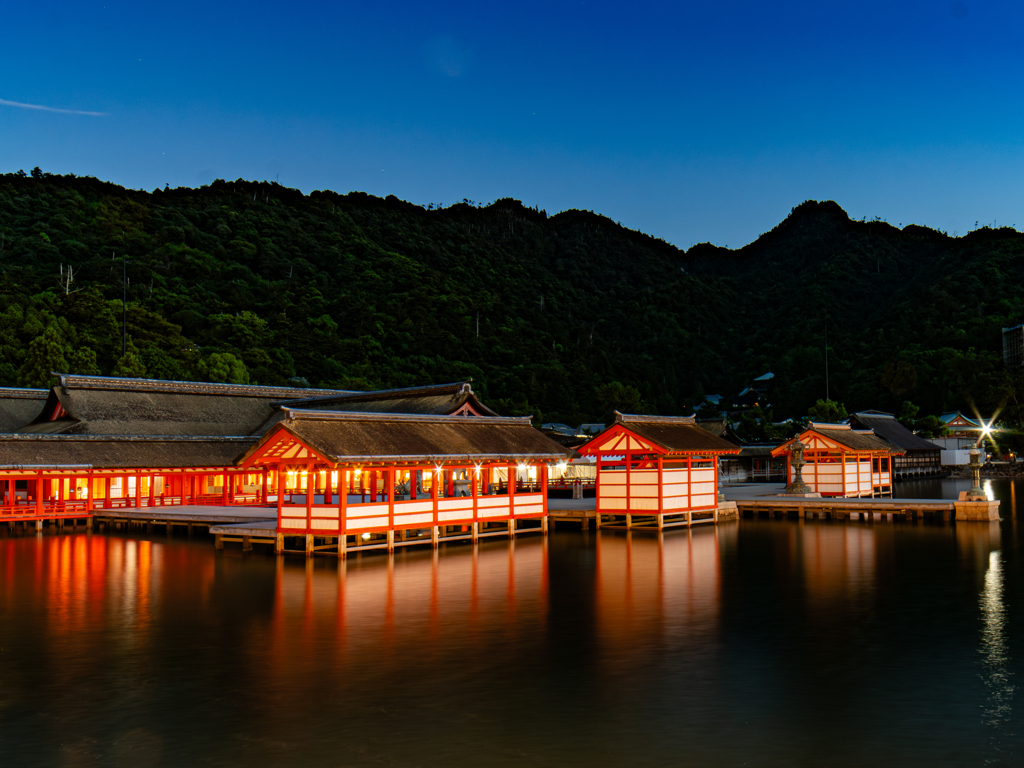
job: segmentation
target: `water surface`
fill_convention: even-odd
[[[749,521],[657,534],[572,531],[501,541],[336,560],[215,551],[209,538],[76,534],[0,537],[0,765],[393,766],[767,766],[1020,765],[1024,757],[1016,686],[1024,653],[1024,594],[1015,503],[1024,486],[996,480],[991,491],[1004,500],[1002,524]],[[908,497],[952,495],[934,481],[900,489]]]

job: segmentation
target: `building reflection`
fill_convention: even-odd
[[[683,646],[693,649],[704,647],[717,634],[721,599],[721,548],[736,538],[737,526],[671,531],[660,535],[650,532],[624,534],[605,532],[597,538],[596,603],[597,608],[596,637],[604,656],[622,659],[634,654],[642,655],[654,647],[661,649]]]
[[[284,689],[294,689],[295,675],[350,676],[372,669],[375,674],[412,674],[422,665],[457,664],[460,656],[497,640],[517,653],[526,635],[536,636],[547,620],[547,541],[537,536],[518,540],[450,547],[442,552],[421,549],[345,560],[308,560],[303,564],[281,558],[277,560],[271,635],[267,658],[274,660],[266,671]]]

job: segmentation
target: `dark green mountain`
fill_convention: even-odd
[[[685,252],[591,212],[569,211],[550,217],[513,200],[429,210],[392,198],[318,191],[308,195],[271,183],[217,181],[208,187],[138,192],[88,178],[41,173],[0,175],[0,385],[44,385],[48,370],[269,384],[302,378],[312,385],[359,389],[473,378],[477,390],[499,410],[576,423],[602,418],[613,408],[681,414],[705,393],[733,394],[765,370],[775,371],[775,418],[800,414],[825,393],[824,333],[828,324],[830,395],[851,408],[895,409],[910,399],[927,411],[1015,403],[1015,381],[1001,370],[1001,327],[1024,320],[1024,236],[1010,229],[981,229],[957,239],[923,227],[851,221],[836,203],[805,202],[775,229],[738,251],[700,244]],[[122,296],[127,283],[128,354],[122,354]]]

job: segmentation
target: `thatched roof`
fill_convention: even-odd
[[[52,389],[39,416],[19,432],[38,434],[145,435],[250,435],[270,418],[274,410],[273,403],[285,396],[332,393],[325,390],[134,379],[61,375],[60,385]]]
[[[693,417],[674,417],[615,413],[615,423],[610,429],[620,425],[638,436],[664,449],[670,454],[702,454],[739,453],[738,446],[710,432],[697,424]],[[602,438],[603,432],[587,444],[597,444]]]
[[[449,384],[333,395],[314,398],[305,398],[282,401],[278,405],[308,409],[360,412],[450,415],[467,407],[477,414],[483,416],[499,416],[494,411],[482,404],[473,392],[469,380]]]
[[[13,432],[27,425],[37,417],[42,409],[50,390],[42,389],[0,388],[0,432]]]
[[[898,421],[893,415],[879,412],[855,413],[851,418],[851,426],[862,429],[871,430],[877,435],[910,453],[925,452],[936,453],[942,450],[939,446],[915,434]]]
[[[59,385],[50,391],[40,412],[10,429],[28,434],[155,435],[263,435],[284,418],[281,407],[393,413],[448,414],[470,408],[483,415],[497,416],[477,399],[468,382],[404,389],[367,392],[135,379],[126,378],[77,376],[62,374]]]
[[[234,466],[239,458],[258,439],[253,437],[162,437],[130,435],[104,436],[78,435],[38,435],[4,434],[0,436],[0,468],[36,468],[42,466],[90,466],[97,469],[149,469],[191,467],[217,467]]]
[[[806,443],[806,436],[815,433],[826,439],[857,452],[870,452],[878,454],[886,454],[901,455],[905,453],[904,449],[892,443],[870,430],[854,430],[849,425],[816,423],[811,423],[798,437],[801,441]],[[780,455],[790,452],[792,443],[798,438],[794,438],[773,449],[773,455]]]
[[[566,459],[571,453],[531,426],[529,418],[380,414],[287,409],[285,419],[246,454],[251,455],[283,429],[334,462],[373,461],[478,461],[483,460],[534,461]]]

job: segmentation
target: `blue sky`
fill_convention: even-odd
[[[299,2],[16,2],[0,1],[0,172],[32,168],[94,176],[132,187],[197,186],[219,178],[274,179],[300,189],[360,190],[426,204],[514,197],[545,210],[590,209],[684,248],[702,240],[737,248],[772,227],[804,199],[834,199],[855,218],[880,216],[894,224],[920,223],[961,235],[977,222],[1024,226],[1024,97],[1024,5],[992,2],[903,2],[524,3]],[[10,102],[99,114],[76,114],[15,106]]]

